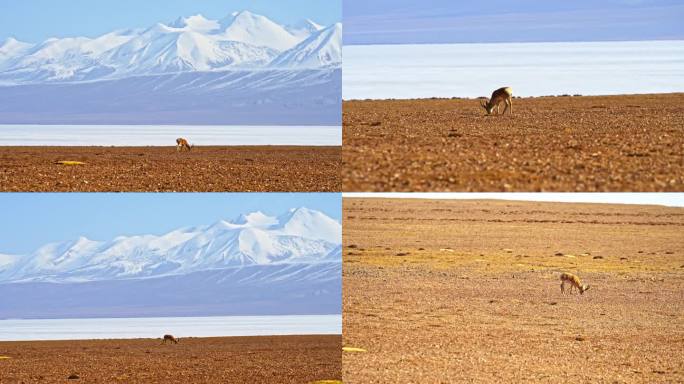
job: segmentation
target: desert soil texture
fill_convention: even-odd
[[[428,192],[445,191],[684,191],[684,93],[671,94],[633,95],[596,97],[567,96],[559,97],[517,98],[513,100],[513,116],[488,116],[476,99],[373,100],[343,102],[343,191],[424,191]]]
[[[338,192],[341,187],[340,177],[341,147],[279,146],[217,146],[213,147],[196,147],[190,152],[177,152],[175,147],[0,147],[0,191],[60,192],[67,191],[100,192],[248,192],[254,191],[282,192]],[[84,163],[68,165],[58,163],[64,161]]]
[[[341,335],[319,336],[228,337],[218,338],[182,338],[178,344],[161,344],[160,339],[7,342],[0,342],[0,356],[9,357],[0,360],[0,383],[225,383],[310,383],[322,380],[339,380],[341,376]]]
[[[486,382],[669,383],[684,381],[684,209],[654,206],[461,200],[399,200],[344,198],[343,346],[366,351],[343,352],[343,377],[345,383],[423,383]],[[560,293],[560,273],[573,272],[591,287],[583,294]]]

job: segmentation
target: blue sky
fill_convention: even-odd
[[[345,0],[343,8],[344,16],[344,45],[369,44],[447,43],[474,42],[593,41],[684,39],[684,0],[583,0],[561,1],[535,0],[499,0],[477,1],[432,0],[428,1],[406,0]]]
[[[0,223],[0,253],[11,254],[23,254],[28,253],[49,242],[71,240],[83,235],[93,240],[108,240],[121,235],[160,234],[182,227],[211,224],[221,219],[233,219],[240,214],[259,210],[270,215],[278,215],[290,209],[303,206],[321,211],[340,222],[341,216],[341,195],[330,193],[210,193],[195,194],[181,193],[127,193],[123,194],[93,193],[36,194],[2,193],[0,197],[0,209],[3,213]]]
[[[188,16],[200,13],[208,18],[220,19],[237,10],[247,10],[264,15],[280,23],[289,24],[308,18],[326,25],[341,21],[341,0],[146,0],[0,0],[0,42],[9,37],[14,37],[20,40],[35,43],[40,42],[50,37],[97,36],[117,29],[136,28],[146,28],[158,22],[170,22],[181,16]]]

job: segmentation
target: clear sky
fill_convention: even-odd
[[[200,13],[209,19],[221,19],[235,11],[246,10],[266,16],[279,23],[291,24],[303,19],[308,18],[325,25],[341,21],[341,0],[155,0],[0,0],[0,42],[9,37],[14,37],[22,41],[37,43],[51,37],[65,37],[82,36],[93,37],[119,29],[138,28],[146,28],[158,22],[170,22],[181,16],[188,16]]]
[[[497,0],[475,1],[433,0],[428,1],[406,0],[345,0],[343,5],[344,17],[344,45],[367,44],[382,44],[488,42],[518,42],[589,41],[684,39],[684,0],[582,0],[560,1],[538,0]]]
[[[675,207],[684,207],[684,193],[345,193],[342,195],[346,198],[362,197],[363,198],[412,198],[435,199],[493,199],[527,201],[571,202],[586,203],[634,204],[647,205],[659,205]]]
[[[341,195],[333,193],[205,193],[198,194],[180,193],[128,193],[120,194],[98,193],[29,194],[15,193],[1,193],[0,198],[0,210],[3,214],[0,219],[0,253],[11,254],[26,254],[49,242],[72,240],[82,236],[95,240],[108,240],[121,235],[161,234],[183,227],[211,224],[222,219],[232,220],[240,214],[259,210],[269,215],[279,215],[291,208],[304,207],[321,211],[336,220],[341,220]]]

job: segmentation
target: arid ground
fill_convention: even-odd
[[[362,191],[424,191],[428,192],[447,191],[684,191],[684,93],[671,94],[611,96],[603,97],[549,97],[513,99],[513,116],[487,116],[476,99],[452,99],[357,101],[344,102],[343,169],[343,190],[351,192]]]
[[[165,191],[194,192],[246,192],[250,191],[317,192],[334,192],[340,190],[341,147],[243,146],[212,147],[196,147],[190,152],[177,153],[175,147],[0,147],[0,191],[71,191],[98,192],[107,191],[126,192],[130,191],[147,192]],[[59,165],[58,161],[76,161],[85,165]]]
[[[321,380],[339,380],[341,375],[341,335],[320,336],[302,336],[198,338],[181,339],[179,343],[162,345],[159,339],[60,341],[14,342],[0,342],[0,355],[10,359],[0,359],[0,383],[171,383],[309,383]],[[72,374],[79,378],[68,379]]]
[[[367,352],[343,352],[343,377],[345,383],[561,382],[588,383],[684,383],[684,209],[653,206],[578,204],[461,200],[397,200],[344,198],[344,213],[343,326],[345,347],[364,348]],[[561,294],[559,275],[565,271],[577,274],[592,287],[582,295]]]

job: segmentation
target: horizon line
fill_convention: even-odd
[[[407,199],[442,200],[483,200],[506,201],[541,202],[572,204],[634,205],[640,205],[659,206],[675,208],[684,208],[684,193],[670,192],[651,193],[647,192],[416,192],[412,193],[402,192],[379,193],[375,192],[346,192],[341,194],[343,198]],[[619,199],[625,197],[635,197],[644,201]],[[563,199],[571,196],[573,199]],[[658,199],[663,200],[658,203]]]

